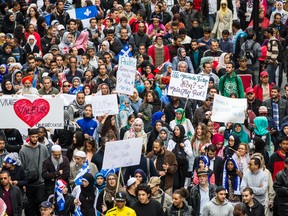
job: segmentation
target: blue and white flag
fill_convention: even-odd
[[[69,13],[71,19],[79,19],[82,21],[84,28],[89,27],[89,21],[92,17],[96,17],[98,15],[98,11],[95,5],[93,6],[89,6],[81,8],[77,8],[68,10],[65,12]],[[51,15],[46,15],[48,16],[44,16],[44,17],[46,20],[47,25],[50,25],[50,19]]]
[[[82,178],[84,174],[90,171],[88,161],[87,159],[84,164],[82,166],[79,172],[75,178],[74,181],[75,185],[82,185]]]
[[[122,49],[116,56],[115,58],[118,60],[119,60],[119,57],[122,56],[127,57],[131,57],[133,56],[131,50],[130,52],[130,47],[128,43],[122,48]]]
[[[101,171],[100,171],[104,176],[106,179],[109,174],[115,174],[119,172],[119,168],[115,168],[111,169],[101,169]]]
[[[55,186],[55,188],[56,197],[58,208],[59,206],[59,211],[63,211],[65,207],[65,201],[64,196],[61,189],[59,184],[57,180]]]
[[[74,216],[83,216],[83,215],[79,206],[75,209]]]

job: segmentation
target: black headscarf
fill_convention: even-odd
[[[9,95],[14,94],[16,93],[13,87],[13,85],[11,90],[7,90],[5,86],[5,85],[7,82],[11,82],[11,86],[12,84],[13,83],[9,80],[4,80],[1,85],[3,94]]]
[[[85,188],[82,184],[81,187],[80,199],[81,201],[81,197],[85,199],[90,199],[94,200],[95,198],[95,193],[94,180],[93,175],[89,173],[86,173],[83,175],[83,179],[87,180],[89,183],[90,184],[86,187]]]
[[[186,140],[185,133],[185,129],[182,125],[178,124],[174,127],[178,127],[180,131],[180,135],[176,137],[174,132],[173,131],[173,136],[172,140],[177,143],[180,143],[185,141]],[[174,129],[175,131],[175,128]]]
[[[2,32],[6,33],[5,34],[9,33],[13,33],[14,31],[16,22],[15,21],[13,22],[10,21],[9,17],[14,14],[11,12],[7,12],[5,15],[4,20],[3,18]]]
[[[225,154],[226,158],[232,157],[232,156],[235,152],[236,150],[237,152],[240,143],[240,139],[239,138],[236,134],[233,134],[228,137],[233,136],[234,140],[234,145],[233,147],[229,146],[229,144],[228,142],[228,146],[225,147]]]

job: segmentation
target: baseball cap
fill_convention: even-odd
[[[65,30],[65,28],[61,23],[59,26],[58,24],[57,31]]]
[[[260,77],[269,76],[268,72],[267,71],[263,71],[260,73]]]
[[[58,45],[52,45],[49,51],[55,50],[59,50],[59,49]]]
[[[207,171],[203,170],[201,170],[197,172],[197,175],[200,176],[204,175],[208,175]]]
[[[116,195],[115,200],[118,201],[126,201],[126,193],[124,192],[117,192]]]
[[[246,94],[250,93],[254,93],[254,89],[252,87],[248,87],[246,90]]]
[[[52,206],[52,203],[51,203],[48,201],[43,201],[40,205],[40,207],[49,208],[53,207]]]
[[[132,177],[127,181],[127,185],[126,183],[127,187],[129,187],[135,183],[137,179],[138,178]]]
[[[160,185],[161,181],[159,177],[155,176],[153,177],[151,177],[148,184],[150,187],[151,188],[156,187],[154,186]]]
[[[260,106],[259,109],[259,113],[268,113],[268,110],[266,106]]]

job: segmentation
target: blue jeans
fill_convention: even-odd
[[[215,22],[216,18],[216,14],[209,14],[208,17],[208,24],[211,29],[213,29]]]

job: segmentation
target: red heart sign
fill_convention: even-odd
[[[28,125],[31,127],[32,127],[41,120],[49,113],[50,107],[49,103],[46,100],[42,99],[37,99],[33,101],[33,104],[30,100],[26,99],[19,99],[21,100],[17,100],[14,105],[14,110],[17,116]]]

